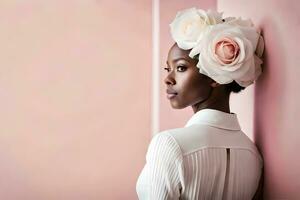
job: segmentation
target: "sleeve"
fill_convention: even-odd
[[[154,136],[151,141],[146,155],[146,166],[147,172],[148,190],[146,195],[146,199],[153,200],[175,200],[180,198],[180,173],[182,161],[182,155],[181,150],[178,144],[174,138],[166,132],[162,132]]]

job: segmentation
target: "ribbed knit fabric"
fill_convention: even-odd
[[[203,109],[194,114],[184,128],[180,128],[163,131],[154,136],[150,142],[146,156],[146,163],[137,181],[136,188],[139,200],[173,200],[177,199],[192,200],[251,200],[255,193],[260,179],[263,162],[261,157],[254,144],[240,129],[236,114],[232,113],[231,114],[211,109]]]

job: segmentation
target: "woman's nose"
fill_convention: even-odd
[[[172,84],[173,86],[176,82],[174,78],[174,76],[173,72],[170,72],[166,77],[164,80],[165,84],[167,85]]]

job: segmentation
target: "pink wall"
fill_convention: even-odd
[[[216,0],[206,0],[202,1],[196,0],[189,0],[185,1],[179,0],[174,0],[170,1],[166,0],[161,0],[160,3],[160,42],[161,40],[160,47],[160,61],[161,65],[160,78],[160,124],[160,130],[163,130],[173,128],[182,127],[186,122],[193,114],[192,108],[187,108],[179,110],[172,108],[169,101],[166,97],[166,86],[164,82],[164,79],[167,73],[163,68],[166,64],[167,56],[169,48],[174,44],[170,34],[169,25],[174,18],[177,12],[180,10],[192,7],[196,7],[204,9],[216,8]]]
[[[300,158],[297,151],[300,145],[299,124],[300,106],[299,108],[300,95],[298,91],[300,84],[299,76],[300,72],[299,46],[300,42],[299,37],[300,33],[299,18],[300,4],[295,0],[282,1],[276,0],[267,0],[263,1],[255,0],[246,0],[242,2],[237,0],[218,0],[218,10],[223,11],[228,15],[248,17],[252,18],[255,24],[262,28],[265,39],[266,46],[265,57],[265,63],[262,75],[255,85],[255,90],[249,94],[240,97],[240,101],[245,108],[239,107],[239,112],[246,114],[253,107],[253,120],[254,139],[263,155],[265,164],[264,185],[264,195],[265,199],[275,200],[290,199],[300,199]],[[249,106],[245,103],[250,96],[255,103]]]
[[[0,200],[49,200],[136,199],[135,186],[137,177],[144,164],[146,149],[151,136],[150,132],[151,52],[151,1],[126,1],[118,0],[112,1],[104,0],[94,1],[90,0],[64,1],[25,1],[12,0],[0,2],[0,41],[1,45],[0,102]]]
[[[151,36],[151,1],[110,1],[106,0],[100,1],[83,0],[73,1],[23,1],[14,0],[0,2],[0,40],[1,44],[0,105],[0,199],[11,200],[97,199],[136,199],[135,186],[137,178],[145,162],[145,155],[151,136],[150,118],[151,114]],[[237,95],[232,95],[230,102],[232,111],[238,113],[242,129],[256,142],[264,157],[265,163],[265,174],[264,195],[266,199],[299,199],[300,160],[296,148],[300,140],[297,129],[298,115],[300,111],[297,103],[300,97],[297,93],[299,67],[300,62],[297,49],[299,30],[299,5],[296,1],[246,0],[241,4],[239,0],[173,1],[162,0],[160,4],[160,53],[161,65],[165,65],[168,50],[173,43],[170,36],[168,25],[179,10],[195,6],[205,9],[217,7],[227,15],[251,17],[255,23],[262,27],[266,42],[266,50],[264,71],[258,82]],[[164,72],[161,67],[160,104],[160,130],[183,126],[193,113],[191,108],[180,110],[173,110],[165,96]]]

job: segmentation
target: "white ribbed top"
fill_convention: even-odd
[[[218,110],[210,109],[202,109],[193,115],[184,128],[180,128],[163,131],[154,136],[150,142],[146,156],[146,163],[137,181],[136,188],[139,200],[172,200],[176,199],[195,200],[204,200],[208,199],[219,200],[223,199],[228,200],[251,200],[257,189],[263,166],[263,160],[254,144],[241,130],[237,117],[235,113],[226,113]]]

